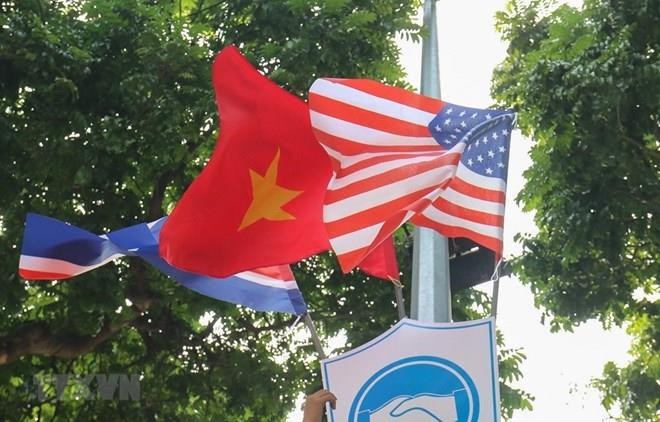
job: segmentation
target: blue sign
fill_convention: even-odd
[[[468,422],[499,421],[499,395],[493,319],[457,323],[426,323],[404,319],[389,330],[366,344],[342,355],[322,361],[324,385],[338,397],[336,409],[328,411],[329,420],[334,422]]]

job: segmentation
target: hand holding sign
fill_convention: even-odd
[[[304,410],[303,422],[321,422],[323,413],[323,409],[326,403],[330,403],[331,408],[334,409],[336,404],[336,396],[327,390],[322,389],[308,396],[305,401]]]

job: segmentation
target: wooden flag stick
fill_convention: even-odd
[[[319,356],[320,360],[326,359],[327,357],[324,352],[320,339],[318,335],[314,324],[309,313],[304,313],[303,320],[309,331],[312,339],[312,341]]]
[[[390,279],[394,287],[395,296],[396,300],[398,314],[399,320],[401,320],[407,317],[405,311],[403,292],[402,285],[399,280]]]

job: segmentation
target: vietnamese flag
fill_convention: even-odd
[[[220,51],[213,64],[212,77],[220,118],[220,136],[210,161],[184,194],[165,224],[160,235],[160,255],[170,264],[186,271],[217,277],[225,277],[254,268],[291,263],[328,249],[329,244],[322,216],[324,196],[332,172],[329,157],[315,138],[311,127],[308,107],[304,102],[261,75],[233,46]]]

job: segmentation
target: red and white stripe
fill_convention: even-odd
[[[298,288],[294,275],[289,265],[280,265],[278,266],[265,267],[239,273],[236,276],[253,283],[263,286],[287,290],[293,290]]]
[[[502,256],[503,244],[503,234],[506,182],[502,179],[479,175],[460,163],[456,172],[456,176],[449,184],[447,188],[433,203],[420,214],[413,217],[411,221],[418,225],[431,228],[448,237],[466,237],[483,246],[494,251],[498,257]]]
[[[414,215],[422,211],[438,198],[455,173],[464,145],[460,143],[450,150],[445,150],[432,138],[427,126],[443,106],[443,102],[369,80],[331,79],[317,79],[310,89],[309,102],[311,121],[316,137],[331,157],[334,173],[327,190],[324,207],[324,218],[331,245],[344,271],[350,271],[383,240]]]
[[[19,261],[19,275],[23,278],[29,280],[59,280],[68,279],[92,270],[124,256],[123,254],[114,254],[92,265],[79,265],[75,263],[60,259],[42,257],[25,255],[21,254]]]

